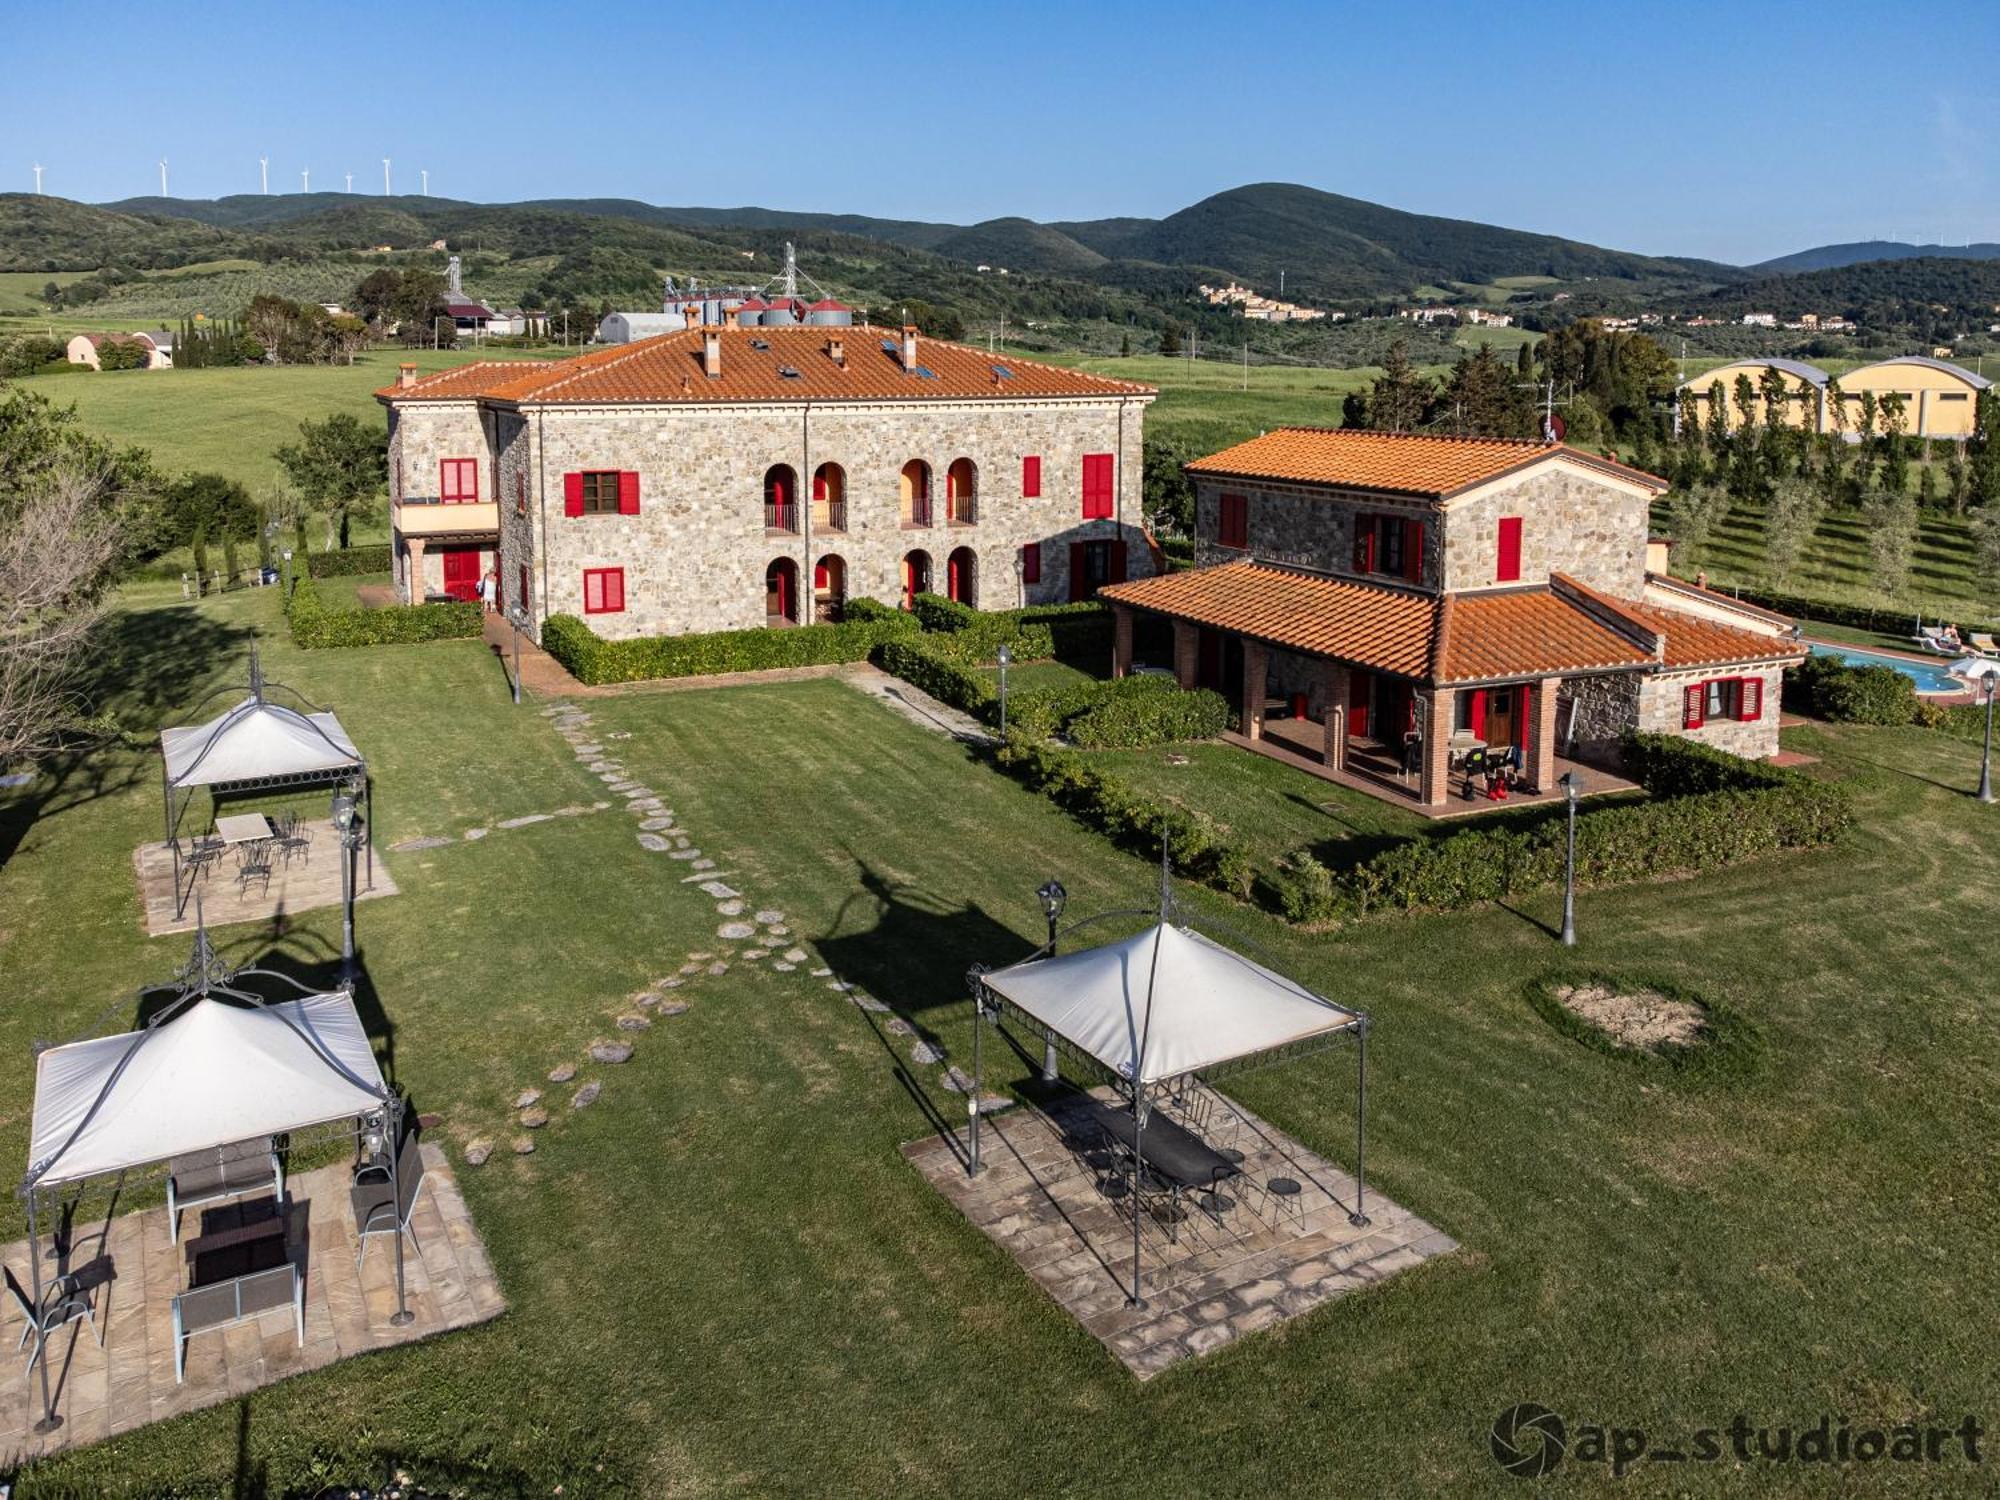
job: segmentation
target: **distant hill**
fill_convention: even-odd
[[[0,269],[23,271],[91,270],[113,264],[153,269],[235,254],[235,237],[184,217],[158,218],[103,209],[56,197],[33,194],[0,194]]]
[[[1106,257],[1054,227],[1023,218],[994,219],[953,232],[929,247],[933,252],[964,262],[1004,267],[1014,272],[1027,271],[1066,275],[1090,270],[1104,263]]]
[[[2000,260],[2000,244],[1988,242],[1958,246],[1920,245],[1903,242],[1877,240],[1820,246],[1763,262],[1746,269],[1755,274],[1782,274],[1832,269],[1868,262],[1926,259]]]

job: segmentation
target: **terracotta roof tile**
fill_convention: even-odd
[[[898,333],[864,326],[803,326],[736,329],[688,329],[590,352],[564,362],[512,363],[495,379],[467,376],[463,390],[430,376],[408,392],[392,388],[376,393],[386,399],[487,398],[522,404],[987,399],[1117,396],[1150,398],[1158,393],[1152,387],[920,337],[916,372],[904,371]],[[704,371],[704,341],[709,332],[722,338],[720,376],[710,380]],[[843,361],[835,362],[828,349],[830,337],[843,344]]]
[[[1583,596],[1603,610],[1622,615],[1640,632],[1651,632],[1665,640],[1660,664],[1668,670],[1773,658],[1802,659],[1807,649],[1792,637],[1722,623],[1697,614],[1611,596],[1591,588],[1566,575],[1557,574],[1558,586]],[[1768,615],[1771,620],[1788,624],[1782,616]]]
[[[1514,591],[1445,595],[1436,655],[1432,665],[1433,681],[1451,683],[1648,666],[1653,658],[1636,643],[1545,588]]]
[[[561,362],[540,360],[487,360],[460,365],[419,378],[413,386],[406,388],[394,385],[378,389],[374,394],[384,400],[474,400],[506,384],[521,380],[529,373],[557,369]]]
[[[1637,470],[1557,443],[1522,440],[1443,436],[1350,429],[1284,427],[1189,463],[1191,473],[1273,480],[1444,499],[1469,488],[1559,455],[1662,493],[1667,482]]]

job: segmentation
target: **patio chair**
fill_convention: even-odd
[[[311,830],[303,825],[294,813],[280,828],[275,845],[288,865],[294,854],[298,854],[303,864],[309,862]]]
[[[213,866],[219,862],[226,846],[221,840],[197,838],[190,846],[185,862],[191,878],[206,878]]]
[[[417,1132],[407,1130],[397,1155],[396,1167],[400,1188],[400,1204],[394,1196],[386,1159],[368,1161],[356,1170],[350,1195],[355,1221],[357,1271],[364,1260],[369,1237],[407,1231],[414,1247],[417,1238],[409,1222],[425,1172]]]
[[[6,1288],[24,1315],[25,1323],[16,1353],[33,1338],[35,1346],[29,1357],[27,1369],[32,1374],[36,1360],[41,1357],[47,1336],[78,1319],[88,1320],[101,1348],[105,1332],[96,1324],[91,1298],[72,1274],[53,1278],[44,1289],[42,1304],[39,1309],[8,1265],[4,1268]]]
[[[247,892],[248,885],[255,882],[260,884],[260,894],[268,894],[268,887],[272,874],[272,841],[261,840],[255,843],[240,846],[237,882],[241,891]]]
[[[1278,1174],[1264,1180],[1262,1184],[1264,1216],[1268,1216],[1275,1222],[1304,1219],[1304,1194],[1302,1185],[1297,1178]]]
[[[268,1190],[283,1198],[285,1170],[271,1139],[266,1136],[171,1159],[167,1187],[171,1240],[177,1243],[179,1218],[183,1209]]]
[[[1969,632],[1967,639],[1974,653],[1986,655],[2000,655],[2000,643],[1996,643],[1995,635],[1985,632]]]

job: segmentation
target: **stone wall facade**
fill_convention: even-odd
[[[389,411],[388,458],[392,524],[400,506],[433,504],[441,497],[441,461],[450,458],[475,458],[479,501],[494,499],[496,478],[491,437],[493,418],[472,401],[423,403]],[[411,576],[413,551],[399,529],[392,534],[392,564],[398,596],[406,602],[421,602],[426,593],[444,589],[442,549],[466,545],[464,538],[423,543],[417,577]],[[489,533],[481,536],[481,574],[497,563],[497,539]]]
[[[949,559],[964,548],[973,560],[973,604],[994,609],[1070,599],[1071,543],[1124,541],[1127,578],[1150,576],[1154,562],[1142,525],[1143,398],[1024,402],[993,400],[771,405],[670,405],[636,408],[494,410],[484,415],[484,474],[498,500],[503,603],[525,602],[535,626],[551,613],[582,614],[585,570],[622,568],[625,609],[587,617],[599,634],[616,638],[747,628],[767,624],[765,576],[774,560],[789,559],[796,570],[798,617],[811,619],[809,596],[817,565],[838,558],[847,596],[900,602],[907,554],[926,554],[933,591],[945,592]],[[392,452],[431,466],[473,435],[440,404],[412,405],[392,420]],[[564,474],[594,470],[634,471],[639,475],[639,514],[564,515]],[[764,506],[765,473],[780,463],[792,468],[799,505],[796,531],[767,530]],[[1112,456],[1114,516],[1082,519],[1082,476],[1087,453]],[[840,465],[844,479],[845,527],[836,531],[811,513],[812,475],[825,462]],[[907,527],[902,520],[901,471],[914,458],[930,465],[931,524]],[[961,457],[975,465],[972,520],[950,521],[946,472]],[[1039,495],[1024,496],[1024,458],[1040,458]],[[1039,578],[1026,579],[1024,547],[1040,545]]]
[[[1641,677],[1633,672],[1613,675],[1583,676],[1564,679],[1558,696],[1555,733],[1557,749],[1564,754],[1574,753],[1588,759],[1601,760],[1615,755],[1624,734],[1638,724]]]
[[[1586,584],[1624,598],[1637,600],[1643,591],[1650,503],[1643,493],[1588,476],[1562,464],[1546,464],[1519,479],[1479,491],[1445,504],[1443,532],[1443,588],[1454,591],[1496,586],[1499,520],[1510,515],[1522,518],[1519,585],[1544,585],[1552,572],[1563,572]]]
[[[1642,732],[1675,734],[1750,759],[1765,759],[1778,752],[1782,666],[1734,667],[1645,677],[1639,688],[1635,727]],[[1698,729],[1684,728],[1684,690],[1719,677],[1750,677],[1762,681],[1761,712],[1756,720],[1711,719]]]
[[[1373,577],[1375,581],[1400,582],[1405,580],[1357,574],[1353,567],[1355,517],[1362,513],[1425,521],[1425,560],[1415,585],[1434,587],[1438,576],[1441,542],[1438,511],[1428,503],[1392,501],[1304,486],[1222,481],[1202,477],[1196,481],[1196,559],[1201,566],[1249,556],[1346,577]],[[1225,494],[1245,496],[1248,548],[1223,547],[1219,542],[1221,496]]]

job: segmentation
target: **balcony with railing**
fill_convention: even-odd
[[[767,500],[764,505],[764,522],[767,532],[796,534],[799,529],[799,514],[797,504],[789,502],[775,502]]]
[[[971,491],[955,492],[948,497],[947,521],[952,526],[976,526],[978,519],[977,493]]]
[[[847,528],[847,505],[843,500],[815,500],[811,510],[811,523],[815,532],[845,532]]]
[[[445,502],[434,496],[405,495],[392,505],[392,527],[399,534],[408,537],[434,538],[440,537],[495,538],[499,529],[498,505],[494,502]]]

